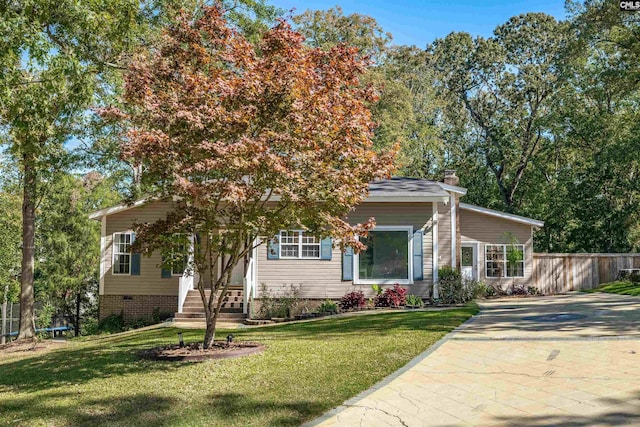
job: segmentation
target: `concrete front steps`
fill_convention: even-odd
[[[218,322],[232,323],[235,322],[241,323],[244,319],[243,310],[243,290],[233,288],[228,290],[222,305],[221,310],[218,316]],[[200,323],[204,324],[205,316],[202,300],[198,290],[190,290],[185,300],[182,313],[175,313],[174,321],[184,323]],[[206,289],[205,294],[208,298],[211,292]]]

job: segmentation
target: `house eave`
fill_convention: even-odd
[[[433,202],[448,203],[449,201],[449,196],[435,196],[417,195],[413,196],[403,195],[398,196],[384,195],[368,196],[364,201],[366,203],[429,203]]]
[[[451,192],[456,193],[463,196],[467,194],[467,189],[462,187],[452,185],[438,182],[439,185],[443,190]]]
[[[524,224],[529,225],[536,228],[542,228],[545,222],[525,217],[495,210],[478,206],[465,203],[460,203],[460,208],[466,210],[482,214],[499,218],[515,222]]]
[[[102,217],[129,210],[143,205],[147,203],[148,199],[140,199],[131,204],[124,204],[106,208],[89,213],[89,219],[101,221]]]

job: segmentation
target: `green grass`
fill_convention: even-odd
[[[584,291],[590,293],[597,292],[601,292],[634,296],[640,296],[640,283],[633,283],[629,281],[615,281],[613,282],[605,283],[596,288],[589,290]]]
[[[405,311],[330,319],[314,322],[233,331],[236,339],[258,341],[268,345],[264,353],[241,358],[197,363],[176,363],[139,360],[135,353],[141,349],[176,342],[177,329],[164,328],[104,338],[75,341],[61,349],[44,354],[0,359],[0,425],[81,425],[172,426],[176,425],[273,426],[297,425],[319,415],[371,386],[409,361],[478,311],[472,306],[444,311],[419,312]],[[204,333],[199,330],[183,330],[186,342],[199,341]],[[229,331],[218,331],[218,337],[226,336]]]

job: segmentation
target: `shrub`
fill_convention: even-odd
[[[124,331],[125,327],[124,315],[122,312],[119,314],[112,314],[105,318],[100,321],[98,325],[98,330],[102,333],[115,333]]]
[[[461,279],[461,272],[454,268],[449,266],[445,266],[438,269],[438,274],[439,280],[454,280]]]
[[[321,313],[337,313],[338,309],[338,305],[333,301],[329,299],[326,299],[318,308],[318,312]]]
[[[445,274],[439,278],[439,293],[440,301],[444,304],[462,304],[472,300],[478,296],[487,295],[492,291],[488,290],[493,288],[481,282],[462,278],[459,272],[449,267],[444,267],[438,270]]]
[[[286,285],[282,285],[284,289],[281,297],[275,297],[267,287],[265,283],[262,283],[261,287],[260,298],[261,304],[257,314],[257,318],[264,319],[292,317],[300,310],[301,302],[299,295],[299,287],[290,284],[288,289],[286,289]]]
[[[347,310],[361,307],[365,305],[365,297],[363,291],[354,291],[346,294],[341,298],[340,302],[340,306],[342,310]]]
[[[423,302],[422,298],[415,295],[408,295],[406,298],[406,305],[409,306],[417,307],[421,307],[423,306]]]
[[[385,289],[382,293],[376,296],[375,301],[375,307],[397,307],[405,305],[406,299],[407,289],[406,289],[396,284],[391,288]]]
[[[172,317],[173,317],[174,314],[169,312],[161,312],[159,307],[154,307],[151,319],[153,323],[151,324],[155,324],[163,322]]]

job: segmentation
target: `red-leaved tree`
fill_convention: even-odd
[[[125,95],[126,111],[102,111],[103,115],[124,120],[130,126],[122,149],[123,157],[142,169],[142,190],[155,199],[174,198],[176,207],[166,218],[153,223],[136,225],[138,247],[147,253],[156,250],[166,251],[175,235],[198,235],[191,268],[199,273],[198,287],[204,306],[207,326],[203,347],[209,348],[214,342],[216,321],[235,266],[244,260],[260,237],[274,236],[282,228],[303,228],[319,237],[334,236],[343,244],[359,249],[355,234],[364,233],[373,226],[373,220],[353,227],[344,221],[345,215],[366,197],[369,181],[390,175],[394,153],[376,154],[372,148],[372,119],[366,105],[374,96],[370,89],[362,87],[358,80],[367,67],[354,48],[342,45],[327,51],[305,47],[303,37],[283,21],[266,33],[258,45],[253,45],[225,22],[224,12],[219,5],[206,8],[196,17],[183,14],[166,30],[158,44],[135,58],[126,77]]]

